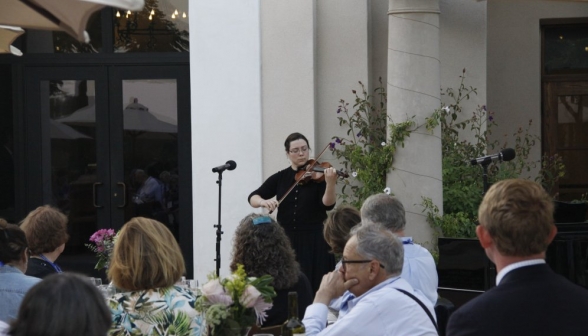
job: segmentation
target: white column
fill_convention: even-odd
[[[233,171],[226,171],[223,175],[222,222],[223,230],[221,254],[222,263],[221,274],[228,274],[233,234],[240,219],[253,210],[247,202],[247,195],[261,184],[261,142],[260,13],[260,0],[190,0],[190,58],[192,125],[192,137],[194,270],[196,279],[205,280],[207,274],[215,270],[215,253],[216,235],[213,225],[217,223],[218,187],[216,183],[217,174],[211,172],[212,167],[224,164],[229,159],[236,161],[238,167]]]
[[[388,96],[388,113],[394,122],[401,122],[415,115],[417,124],[423,124],[426,117],[430,116],[440,103],[439,18],[439,0],[389,0],[388,74],[387,84]],[[418,243],[432,243],[432,232],[420,205],[422,196],[429,197],[442,209],[442,177],[440,128],[431,134],[422,126],[406,140],[404,148],[399,148],[395,156],[394,169],[387,175],[387,184],[405,206],[407,218],[406,234],[413,236]]]

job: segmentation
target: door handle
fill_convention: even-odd
[[[93,206],[96,208],[103,208],[103,206],[97,204],[97,200],[96,202],[97,196],[97,186],[99,186],[103,184],[102,182],[97,182],[93,183]]]
[[[126,184],[122,182],[117,182],[117,186],[121,186],[123,190],[123,196],[122,194],[123,200],[123,201],[122,205],[119,205],[118,208],[122,208],[126,207],[127,202],[126,191]]]

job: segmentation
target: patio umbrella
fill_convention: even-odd
[[[0,25],[0,53],[11,53],[17,56],[22,56],[22,52],[17,48],[11,45],[17,37],[24,33],[23,29],[19,27],[9,26]]]
[[[149,110],[146,106],[139,104],[136,98],[134,102],[126,106],[123,112],[124,131],[133,131],[135,135],[141,135],[137,132],[143,133],[145,132],[156,133],[177,133],[177,125],[165,122],[159,119],[153,114]],[[95,127],[95,105],[91,104],[78,110],[66,117],[56,120],[62,123],[74,126],[80,126]]]
[[[50,135],[51,139],[73,140],[80,139],[90,139],[92,138],[82,133],[77,131],[69,126],[51,119],[50,122]]]
[[[45,30],[61,30],[66,32],[80,41],[85,42],[89,42],[89,35],[84,31],[91,14],[101,9],[106,5],[132,10],[142,8],[144,4],[144,0],[0,0],[0,24],[5,25],[17,26],[27,28]]]

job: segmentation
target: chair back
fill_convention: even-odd
[[[453,303],[449,300],[441,297],[439,297],[436,303],[434,308],[436,315],[437,319],[437,323],[439,331],[439,336],[446,336],[446,329],[450,315],[455,311],[455,307]]]

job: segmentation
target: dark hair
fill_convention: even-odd
[[[8,332],[9,336],[76,336],[80,335],[93,336],[105,336],[112,324],[112,317],[104,297],[97,288],[84,277],[76,274],[66,272],[48,276],[42,281],[31,288],[25,296],[19,309],[17,319],[12,322]]]
[[[69,238],[67,231],[67,226],[68,220],[66,216],[56,208],[46,205],[37,208],[29,213],[23,221],[20,228],[25,232],[31,253],[34,255],[51,252],[66,242]]]
[[[286,152],[289,152],[290,148],[290,143],[294,141],[299,140],[301,139],[305,141],[309,149],[310,149],[309,143],[307,139],[303,134],[297,132],[290,134],[286,139],[284,143],[284,144]]]
[[[19,261],[23,253],[28,246],[25,234],[17,225],[7,223],[6,220],[0,218],[0,261],[5,264],[7,264],[13,261]]]
[[[331,253],[338,255],[341,255],[347,242],[350,237],[350,232],[353,227],[361,222],[360,212],[356,208],[346,205],[337,208],[329,213],[327,218],[324,223],[323,233],[325,240],[331,248]]]
[[[285,233],[284,229],[272,218],[257,214],[250,214],[243,218],[235,232],[233,243],[232,259],[230,267],[232,271],[236,270],[239,264],[243,264],[248,276],[260,277],[267,274],[273,277],[273,285],[276,290],[289,288],[293,286],[298,282],[300,267],[298,263],[295,259],[295,253],[288,238]],[[254,225],[252,220],[262,217],[271,222]]]

